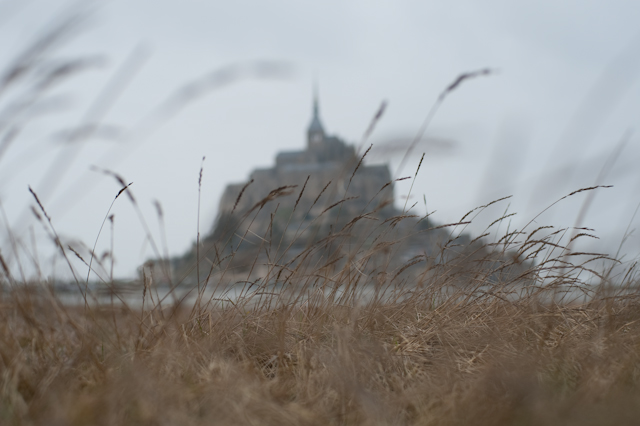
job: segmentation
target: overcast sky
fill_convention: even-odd
[[[614,253],[640,199],[640,137],[636,132],[640,119],[640,41],[638,27],[640,4],[637,0],[523,1],[479,0],[419,1],[215,1],[113,0],[88,10],[78,32],[47,55],[51,61],[81,57],[91,58],[90,67],[49,93],[38,104],[43,113],[31,118],[0,159],[0,199],[13,232],[31,249],[30,227],[34,230],[40,265],[49,273],[53,246],[27,208],[33,204],[28,185],[40,196],[59,234],[67,241],[76,240],[92,246],[111,202],[120,188],[115,180],[90,169],[91,165],[116,171],[128,181],[152,235],[162,245],[154,199],[163,206],[169,253],[181,254],[195,241],[198,215],[198,173],[204,155],[200,220],[203,234],[211,228],[226,183],[245,181],[253,168],[271,166],[278,150],[303,148],[310,118],[314,80],[318,85],[321,118],[327,131],[357,145],[383,99],[389,106],[369,141],[375,145],[369,162],[387,162],[395,175],[407,141],[413,138],[441,91],[461,73],[489,67],[496,73],[466,82],[447,97],[426,132],[425,139],[400,175],[413,175],[422,151],[427,153],[409,201],[421,215],[425,213],[424,198],[438,223],[455,222],[472,208],[508,194],[514,197],[480,216],[470,231],[477,232],[506,210],[518,213],[511,226],[523,226],[551,203],[574,190],[599,183],[615,186],[598,192],[581,225],[595,228],[601,239],[598,248]],[[49,0],[0,0],[0,72],[4,72],[15,58],[72,9],[72,3]],[[118,198],[113,208],[116,276],[132,276],[141,262],[153,255],[139,217],[126,198]],[[573,226],[585,196],[580,194],[564,201],[536,220],[540,225]],[[97,121],[104,127],[85,142],[65,142],[60,132],[88,122]],[[209,76],[205,91],[174,108],[177,91]],[[0,93],[0,111],[6,111],[28,88],[27,82]],[[111,232],[107,224],[97,245],[100,253],[109,248]],[[640,249],[640,238],[631,237],[623,250],[634,257]],[[395,186],[399,204],[403,205],[410,184]],[[608,159],[617,161],[601,182],[596,181]],[[11,253],[3,217],[2,253]],[[231,69],[236,78],[221,84]]]

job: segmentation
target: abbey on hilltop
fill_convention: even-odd
[[[271,226],[275,230],[286,233],[292,237],[296,230],[309,224],[322,214],[337,219],[352,220],[355,216],[365,213],[388,217],[394,214],[394,190],[388,165],[358,165],[359,159],[353,146],[347,144],[338,137],[327,134],[320,118],[318,98],[314,96],[312,118],[307,130],[306,149],[298,151],[287,151],[278,153],[273,167],[253,170],[248,181],[227,186],[220,202],[215,234],[221,234],[220,226],[228,226],[227,221],[231,214],[239,217],[252,210],[257,214],[250,227],[252,232],[261,235]],[[340,207],[323,213],[330,206],[341,201]]]
[[[454,234],[447,226],[433,226],[428,218],[410,211],[399,211],[394,206],[394,186],[388,165],[367,165],[362,162],[362,154],[339,138],[328,134],[320,118],[318,99],[314,95],[312,115],[306,136],[306,147],[302,150],[277,153],[274,167],[255,169],[247,181],[228,185],[221,198],[217,218],[210,234],[203,238],[182,256],[170,260],[170,268],[180,282],[189,284],[214,275],[232,283],[264,280],[263,285],[278,285],[298,273],[297,284],[311,281],[330,282],[336,271],[350,271],[362,277],[383,277],[389,275],[409,282],[427,271],[421,266],[446,263],[449,270],[455,270],[457,279],[472,273],[475,267],[474,258],[487,258],[487,252],[477,238],[471,246],[469,234]]]

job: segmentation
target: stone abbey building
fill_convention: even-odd
[[[482,259],[485,280],[498,280],[505,273],[521,273],[522,266],[505,268],[503,255],[491,255],[480,239],[471,241],[469,235],[446,226],[434,226],[428,218],[409,211],[401,211],[394,208],[394,186],[388,165],[365,165],[361,154],[338,137],[327,134],[320,118],[317,96],[313,103],[313,115],[307,131],[306,149],[278,153],[273,167],[254,170],[247,181],[227,186],[220,200],[218,216],[211,232],[184,255],[170,260],[170,267],[177,282],[187,284],[212,279],[232,283],[257,283],[262,278],[264,286],[287,282],[306,283],[330,283],[337,273],[346,273],[350,276],[377,280],[392,277],[395,282],[410,283],[423,282],[427,274],[452,273],[451,283],[467,280],[479,273],[478,259]],[[448,265],[443,271],[433,265]]]
[[[274,167],[253,170],[248,181],[227,186],[220,202],[218,219],[214,232],[219,238],[225,232],[219,227],[239,226],[243,233],[250,227],[250,232],[244,237],[251,241],[264,234],[271,227],[273,231],[286,234],[288,240],[301,230],[313,224],[322,227],[322,223],[343,224],[361,214],[368,213],[381,217],[391,217],[394,213],[394,190],[389,169],[386,165],[365,165],[360,159],[353,146],[347,144],[338,137],[327,134],[320,118],[318,100],[316,96],[313,105],[313,115],[307,131],[305,150],[278,152]],[[326,220],[317,220],[321,216],[326,216]],[[334,203],[341,203],[328,210]],[[244,226],[237,222],[245,222]]]

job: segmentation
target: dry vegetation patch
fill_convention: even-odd
[[[243,310],[236,304],[191,314],[184,309],[132,311],[119,307],[65,308],[54,300],[16,290],[4,296],[0,332],[1,406],[2,424],[367,424],[633,424],[638,413],[640,366],[640,312],[638,304],[628,297],[600,300],[576,306],[511,302],[497,298],[480,301],[456,297],[438,306],[425,305],[417,295],[402,302],[344,306],[328,302]]]

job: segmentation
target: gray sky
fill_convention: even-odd
[[[310,116],[314,78],[319,84],[321,118],[327,130],[357,144],[382,100],[388,100],[388,108],[370,140],[374,145],[370,161],[389,163],[394,173],[404,152],[388,148],[392,141],[412,139],[441,91],[461,73],[487,67],[497,70],[494,75],[467,81],[447,98],[427,130],[426,138],[452,142],[451,150],[439,150],[428,144],[419,146],[401,175],[412,175],[422,152],[427,152],[409,204],[419,201],[415,211],[436,210],[435,219],[441,223],[456,221],[472,208],[502,196],[513,195],[508,212],[518,212],[511,226],[522,226],[552,202],[578,188],[592,185],[626,132],[637,129],[640,117],[640,33],[637,29],[640,2],[617,0],[546,1],[452,0],[445,2],[407,1],[211,1],[112,0],[92,10],[77,35],[54,51],[50,58],[96,57],[95,65],[49,94],[54,109],[31,120],[0,160],[0,198],[14,232],[30,247],[29,226],[35,230],[40,263],[49,272],[52,246],[26,208],[31,204],[28,184],[40,195],[60,235],[92,246],[109,205],[120,188],[114,180],[89,169],[91,165],[111,169],[133,183],[132,190],[155,240],[162,245],[153,200],[158,200],[164,209],[169,252],[174,255],[184,252],[196,238],[198,177],[202,156],[206,156],[202,181],[201,232],[210,230],[224,185],[245,180],[253,168],[271,166],[278,150],[303,148]],[[615,186],[598,192],[582,225],[595,228],[609,254],[616,249],[640,199],[639,136],[632,132],[610,172],[601,183]],[[50,0],[0,0],[0,71],[8,64],[69,8],[70,3]],[[119,198],[114,205],[116,276],[132,276],[137,265],[152,255],[138,216],[126,198]],[[180,88],[231,65],[245,73],[237,81],[208,91],[169,115],[158,115],[158,109]],[[66,143],[55,137],[62,130],[78,125],[99,96],[109,108],[95,113],[117,139],[94,137],[83,143]],[[573,226],[585,196],[575,196],[559,204],[537,220],[540,225]],[[470,229],[476,233],[504,212],[509,201],[481,215]],[[264,61],[278,64],[279,73],[257,78],[248,72]],[[23,89],[18,86],[0,95],[0,111],[5,110]],[[109,247],[110,231],[107,225],[99,239],[98,253]],[[635,257],[640,248],[640,239],[631,237],[624,249]],[[410,183],[396,186],[398,196],[407,195]],[[3,229],[3,253],[11,252]]]

